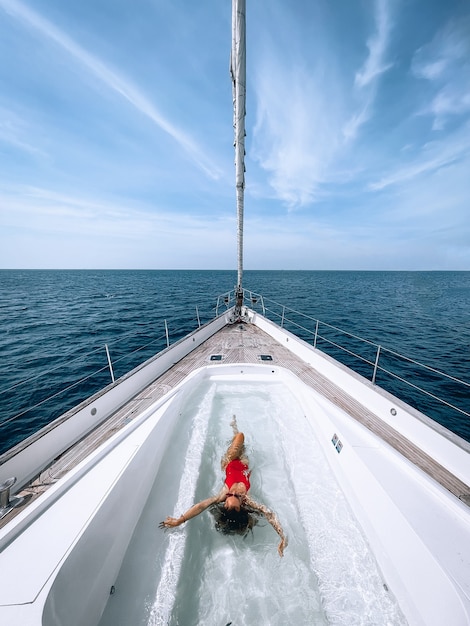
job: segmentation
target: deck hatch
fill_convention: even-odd
[[[213,361],[221,361],[223,357],[223,355],[219,354],[214,354],[210,356],[210,360]]]
[[[260,354],[259,357],[261,361],[272,361],[273,359],[273,357],[271,355],[267,354]]]

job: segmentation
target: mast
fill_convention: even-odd
[[[233,122],[234,128],[235,163],[237,218],[237,242],[238,262],[236,300],[236,313],[240,314],[243,297],[242,281],[243,277],[243,226],[244,204],[245,174],[245,137],[246,93],[246,23],[245,19],[246,9],[245,0],[232,0],[232,44],[230,69],[232,80],[232,87],[234,114]]]

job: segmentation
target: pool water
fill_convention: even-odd
[[[291,391],[281,383],[206,381],[189,396],[180,414],[178,426],[132,540],[100,625],[224,626],[231,622],[235,626],[270,625],[399,625],[407,623],[388,587],[319,445],[313,429]],[[224,482],[219,462],[232,436],[230,422],[234,413],[245,438],[251,470],[251,496],[276,512],[289,539],[283,559],[277,554],[278,536],[269,524],[262,520],[247,537],[227,537],[215,531],[213,515],[207,511],[179,528],[165,532],[158,529],[158,522],[168,515],[179,516],[195,502],[217,492]]]

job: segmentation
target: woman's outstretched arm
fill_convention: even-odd
[[[288,541],[285,535],[281,525],[275,513],[268,508],[264,505],[260,504],[255,501],[249,496],[245,496],[244,503],[253,509],[263,514],[267,520],[271,525],[279,536],[280,536],[281,540],[278,546],[278,553],[282,558],[284,550],[287,545],[288,545]]]
[[[161,529],[176,527],[182,524],[190,519],[195,517],[204,511],[210,506],[222,500],[225,496],[227,489],[224,487],[216,496],[212,496],[200,502],[195,504],[178,518],[168,517],[158,525]]]

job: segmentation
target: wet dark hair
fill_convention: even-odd
[[[210,511],[213,515],[215,519],[215,526],[216,530],[226,535],[235,534],[246,536],[258,522],[258,517],[255,512],[246,507],[241,507],[239,511],[235,509],[226,509],[222,502],[211,507]]]

